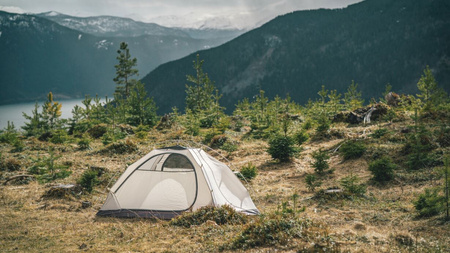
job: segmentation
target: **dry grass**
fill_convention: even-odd
[[[268,214],[278,209],[283,200],[292,203],[292,196],[295,192],[301,196],[297,208],[305,207],[305,211],[299,214],[320,225],[311,228],[317,239],[296,238],[277,250],[294,252],[306,248],[314,251],[314,244],[330,243],[336,246],[339,252],[437,252],[449,250],[450,240],[450,225],[437,218],[416,219],[412,200],[428,185],[421,183],[406,183],[394,182],[384,186],[378,186],[370,183],[371,175],[365,158],[345,161],[334,151],[342,139],[326,140],[305,144],[302,153],[290,163],[274,163],[266,152],[267,143],[262,140],[243,140],[241,134],[229,137],[240,143],[238,150],[231,153],[220,151],[238,170],[251,161],[258,169],[258,176],[247,186],[256,205],[262,213]],[[185,228],[170,226],[167,221],[154,220],[101,218],[94,216],[106,198],[106,186],[96,187],[92,194],[75,196],[69,199],[43,198],[50,185],[42,185],[34,181],[28,184],[20,185],[9,184],[0,186],[0,252],[81,252],[217,252],[221,246],[242,231],[245,225],[216,225],[211,223]],[[91,144],[92,150],[80,151],[74,145],[54,146],[57,154],[62,156],[57,163],[69,164],[73,175],[54,183],[74,183],[86,169],[93,166],[106,168],[116,178],[132,163],[167,139],[186,137],[181,133],[160,133],[153,130],[145,140],[133,140],[140,150],[129,154],[104,154],[97,152],[105,147],[97,140]],[[339,186],[339,180],[351,173],[358,175],[368,186],[366,197],[350,199],[341,198],[317,199],[305,186],[305,175],[313,173],[311,152],[320,149],[330,150],[330,168],[334,168],[334,173],[324,176],[321,188]],[[22,167],[21,171],[0,173],[0,183],[12,175],[24,174],[31,163],[31,159],[47,153],[48,144],[33,139],[27,141],[25,150],[20,154],[8,152],[12,148],[7,145],[0,146],[3,158],[20,160]],[[345,128],[341,124],[337,128],[348,137],[364,139],[379,126]],[[247,252],[273,252],[272,248],[255,248]],[[382,143],[385,148],[396,150],[395,143]],[[83,209],[81,201],[90,201],[93,206]],[[401,125],[382,125],[390,129],[401,129]],[[199,143],[200,137],[188,138]]]

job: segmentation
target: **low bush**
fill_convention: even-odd
[[[69,137],[66,131],[62,129],[60,129],[52,131],[51,136],[49,140],[52,143],[57,144],[61,144],[65,143],[69,141]]]
[[[20,170],[22,166],[21,165],[20,161],[14,158],[9,158],[11,159],[0,159],[0,171],[16,171]]]
[[[372,137],[372,138],[379,139],[384,136],[388,133],[388,129],[384,128],[378,128],[380,129],[376,129],[372,134],[368,135]]]
[[[433,189],[425,189],[425,192],[419,195],[417,199],[413,203],[417,212],[419,217],[429,217],[437,215],[444,209],[445,197],[440,195],[439,196],[439,191],[438,187]]]
[[[81,150],[87,150],[91,148],[90,146],[91,140],[88,135],[84,134],[81,139],[78,140],[78,148]]]
[[[366,150],[366,148],[364,144],[360,141],[349,140],[351,141],[347,141],[342,144],[339,150],[345,160],[354,159],[358,158],[362,156]]]
[[[54,152],[51,149],[48,156],[40,157],[33,159],[33,164],[28,170],[29,173],[36,175],[36,179],[41,183],[45,183],[53,181],[53,180],[66,178],[72,174],[72,171],[68,170],[68,166],[57,164],[56,160],[62,156],[55,156]]]
[[[97,139],[101,138],[108,130],[108,128],[106,124],[100,124],[93,126],[89,129],[87,131],[92,138]]]
[[[347,194],[354,195],[361,195],[365,194],[366,190],[366,186],[363,184],[358,184],[360,180],[358,176],[351,174],[350,175],[341,179],[340,183],[341,185],[344,189]]]
[[[297,145],[299,145],[299,146],[306,142],[309,138],[308,133],[307,135],[306,131],[302,130],[303,131],[299,131],[293,135],[295,136],[293,137]]]
[[[277,159],[281,162],[286,162],[290,160],[298,151],[294,146],[294,141],[291,137],[287,136],[277,135],[276,136],[272,138],[269,142],[269,147],[267,151],[272,157],[273,159]]]
[[[374,180],[378,182],[383,183],[392,180],[394,177],[394,171],[397,167],[391,160],[391,159],[385,156],[376,160],[375,160],[369,164],[369,171],[371,171]]]
[[[107,148],[103,151],[107,151],[111,153],[120,154],[131,153],[137,151],[138,149],[137,145],[132,141],[129,139],[124,140],[126,141],[116,142],[118,143],[113,143],[106,147]]]
[[[308,174],[305,178],[305,182],[307,186],[308,189],[312,192],[314,192],[316,188],[321,186],[322,182],[316,178],[316,176],[312,174]]]
[[[78,181],[78,184],[85,190],[89,193],[91,193],[93,190],[94,186],[98,184],[99,183],[98,176],[98,171],[97,171],[89,169],[84,172],[83,173]]]
[[[313,166],[316,173],[321,175],[326,173],[329,168],[329,165],[327,160],[330,158],[326,151],[318,150],[319,151],[315,151],[312,153],[312,157],[314,160],[315,161],[310,164]]]
[[[231,141],[229,140],[227,141],[220,147],[221,149],[230,153],[236,151],[238,149],[238,145],[237,145]]]
[[[244,179],[249,181],[256,177],[257,175],[257,167],[250,162],[248,164],[242,167],[239,174],[237,175],[242,179]]]
[[[169,224],[173,226],[179,226],[188,228],[194,225],[199,225],[204,223],[207,221],[214,221],[217,225],[230,224],[235,225],[240,224],[244,224],[248,222],[248,217],[244,214],[238,212],[230,206],[224,205],[225,206],[217,207],[209,206],[203,207],[193,212],[186,212],[170,221]]]

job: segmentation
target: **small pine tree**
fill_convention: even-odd
[[[290,160],[298,151],[294,146],[294,140],[290,136],[276,135],[269,142],[269,147],[267,151],[272,157],[273,159],[277,159],[281,162],[286,162]]]
[[[394,170],[395,170],[397,166],[393,163],[392,162],[390,158],[386,157],[381,158],[374,161],[369,164],[369,171],[371,171],[373,175],[373,179],[378,182],[383,183],[392,180],[394,177]]]
[[[30,116],[23,112],[22,114],[25,119],[29,121],[30,122],[25,122],[25,125],[21,127],[25,132],[27,137],[28,136],[38,136],[43,133],[43,129],[47,127],[45,127],[46,123],[42,119],[42,114],[38,112],[39,106],[37,102],[36,101],[34,109],[32,111],[32,115]]]
[[[364,100],[362,99],[362,95],[360,91],[357,90],[358,84],[356,83],[352,80],[352,82],[348,89],[346,93],[344,93],[344,99],[345,105],[347,109],[352,110],[362,107]]]
[[[203,67],[204,60],[200,60],[198,53],[197,58],[193,63],[193,67],[196,72],[196,76],[187,75],[187,81],[194,84],[191,86],[186,84],[186,109],[191,110],[195,114],[208,109],[214,101],[213,94],[215,87],[209,78],[207,74],[203,72]]]
[[[312,153],[312,156],[314,160],[315,161],[310,164],[314,167],[316,173],[319,174],[325,174],[329,168],[329,165],[327,160],[331,157],[325,152],[327,151],[319,150]]]
[[[421,94],[417,94],[417,97],[421,98],[425,105],[424,110],[429,111],[434,110],[436,106],[442,102],[446,96],[445,91],[438,87],[437,83],[428,65],[427,65],[420,79],[417,84],[417,86]]]
[[[130,95],[127,100],[128,105],[128,109],[129,115],[127,119],[127,122],[134,126],[143,125],[154,126],[157,120],[157,116],[156,112],[157,108],[155,103],[152,98],[147,98],[147,92],[143,84],[139,80],[131,90]]]
[[[113,80],[117,85],[116,89],[116,93],[121,95],[124,98],[128,98],[128,97],[132,88],[136,82],[136,80],[131,78],[138,75],[138,71],[135,67],[137,66],[137,58],[131,58],[128,47],[128,43],[122,42],[120,45],[120,49],[117,51],[118,55],[116,58],[119,62],[119,64],[115,65],[116,71],[116,76]]]
[[[47,130],[51,130],[56,128],[56,127],[59,123],[59,118],[62,114],[61,107],[62,109],[62,104],[53,100],[53,95],[51,91],[47,96],[47,102],[45,102],[42,108],[42,118],[47,122],[49,129]]]

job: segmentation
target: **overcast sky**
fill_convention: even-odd
[[[184,16],[197,17],[198,19],[229,15],[245,15],[263,19],[267,16],[273,17],[297,10],[324,8],[342,8],[362,0],[0,0],[0,10],[19,13],[38,13],[50,11],[55,11],[74,16],[89,16],[108,15],[132,18],[136,20],[147,22],[156,20],[156,18],[164,16]]]

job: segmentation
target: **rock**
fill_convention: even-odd
[[[69,198],[82,192],[82,188],[80,185],[74,184],[59,184],[61,185],[56,185],[51,187],[42,197],[45,198]]]
[[[397,107],[401,100],[399,95],[394,92],[389,92],[389,93],[385,95],[385,99],[388,105],[390,106]]]
[[[219,225],[215,222],[211,220],[207,220],[204,224],[207,226],[217,226]]]
[[[400,244],[406,246],[412,246],[414,244],[414,240],[413,239],[410,235],[405,233],[401,233],[394,236],[395,241]]]
[[[92,203],[88,201],[82,201],[81,206],[81,208],[85,209],[91,207],[92,205]]]
[[[354,229],[359,230],[365,230],[367,229],[365,224],[360,222],[358,222],[354,225]]]

